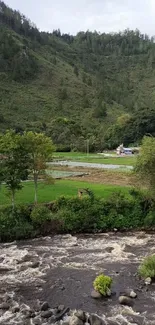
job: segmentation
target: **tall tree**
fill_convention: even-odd
[[[155,138],[153,137],[151,137],[145,136],[143,139],[141,148],[140,153],[140,155],[138,156],[136,165],[134,170],[137,177],[140,183],[147,186],[150,191],[154,194],[155,194]]]
[[[46,163],[48,159],[52,157],[52,154],[54,150],[54,146],[52,141],[51,138],[50,138],[46,136],[42,133],[35,133],[31,131],[24,133],[24,139],[25,147],[28,153],[29,157],[29,168],[33,175],[35,194],[34,200],[36,204],[38,201],[38,194],[37,196],[38,190],[37,192],[38,186],[38,179],[40,175],[44,175],[46,168]]]
[[[1,167],[0,176],[1,181],[5,182],[5,185],[11,195],[12,206],[14,210],[15,200],[15,193],[22,188],[22,180],[23,180],[27,179],[28,175],[28,165],[27,154],[24,147],[23,148],[22,137],[20,134],[17,134],[13,131],[8,131],[3,135],[2,133],[0,136],[0,151],[1,155],[0,160],[0,169]]]

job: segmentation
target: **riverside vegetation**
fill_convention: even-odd
[[[2,241],[25,238],[48,234],[55,232],[64,233],[69,232],[73,233],[111,231],[115,229],[122,230],[152,228],[155,226],[155,212],[154,189],[155,170],[154,166],[155,148],[155,138],[145,137],[143,141],[140,155],[138,156],[135,168],[136,177],[142,181],[147,180],[147,184],[149,191],[144,190],[128,189],[128,193],[119,192],[115,192],[110,196],[104,198],[95,196],[93,192],[91,196],[82,198],[62,196],[50,203],[45,201],[42,205],[37,204],[37,197],[38,179],[39,175],[50,183],[52,178],[48,179],[45,172],[46,164],[46,159],[51,158],[54,148],[51,139],[42,134],[38,134],[31,132],[25,132],[22,134],[18,134],[13,131],[8,131],[0,136],[0,150],[1,154],[0,165],[0,178],[1,182],[5,182],[5,186],[11,195],[12,206],[2,206],[0,209],[0,237]],[[33,176],[35,197],[34,198],[34,204],[22,205],[16,205],[15,196],[16,192],[21,190],[23,185],[22,180],[26,180],[31,173]]]
[[[154,102],[155,98],[154,88],[155,74],[155,47],[154,38],[150,38],[138,30],[127,30],[117,33],[80,32],[75,36],[61,33],[59,29],[50,33],[40,32],[34,24],[22,14],[16,10],[10,9],[4,2],[0,0],[0,126],[1,130],[12,128],[18,131],[31,130],[37,132],[45,132],[57,146],[57,150],[68,151],[72,149],[81,151],[85,150],[86,140],[89,139],[90,151],[102,150],[104,148],[114,148],[123,141],[125,145],[132,143],[139,143],[144,135],[148,133],[155,135],[155,124],[154,120],[155,108]]]
[[[57,30],[52,33],[40,32],[34,24],[18,11],[10,9],[4,2],[0,0],[0,127],[3,133],[0,137],[0,181],[7,190],[12,205],[0,207],[0,235],[2,241],[35,236],[53,231],[64,232],[108,231],[116,228],[120,230],[143,228],[153,228],[155,224],[155,204],[154,200],[155,178],[155,139],[150,137],[141,138],[146,134],[154,135],[155,94],[154,90],[155,72],[155,46],[154,39],[137,31],[128,30],[113,34],[102,34],[95,32],[80,32],[75,36],[64,34]],[[54,182],[46,173],[46,163],[52,157],[54,150],[61,151],[85,151],[86,145],[88,139],[90,151],[98,151],[104,148],[114,148],[122,142],[127,145],[133,143],[138,144],[142,142],[142,152],[134,163],[138,186],[142,181],[146,188],[141,191],[128,189],[128,195],[121,193],[113,193],[112,197],[106,196],[79,199],[62,197],[47,205],[45,199],[42,205],[38,205],[38,178],[44,179],[45,184]],[[33,204],[17,206],[16,201],[16,193],[20,191],[29,177],[33,178],[35,195]],[[16,131],[5,131],[10,128]]]

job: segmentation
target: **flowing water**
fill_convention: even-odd
[[[155,239],[154,234],[134,233],[129,233],[124,235],[116,233],[109,233],[107,234],[73,236],[69,235],[60,235],[19,242],[0,245],[0,303],[6,294],[11,297],[13,305],[19,304],[21,310],[15,314],[8,310],[0,310],[0,324],[10,325],[19,324],[26,324],[21,322],[23,306],[36,307],[39,301],[48,301],[52,307],[62,304],[73,309],[81,309],[90,313],[95,313],[108,319],[122,325],[129,324],[155,324],[155,285],[153,284],[147,288],[138,278],[136,275],[137,268],[140,262],[146,255],[155,253]],[[113,277],[113,294],[111,298],[99,300],[93,300],[91,297],[92,285],[95,276],[102,272]],[[131,288],[137,292],[138,297],[135,301],[133,308],[119,305],[118,298],[120,292]]]

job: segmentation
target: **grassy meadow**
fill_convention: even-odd
[[[39,182],[38,187],[38,199],[39,203],[48,202],[52,201],[56,199],[61,196],[69,196],[67,197],[77,196],[78,188],[89,188],[93,191],[96,196],[106,198],[115,192],[122,192],[128,195],[129,191],[129,187],[113,185],[98,184],[78,181],[66,180],[58,180],[53,184],[48,185],[42,182]],[[33,182],[25,182],[23,185],[23,189],[16,194],[16,204],[26,204],[34,202],[34,186]],[[0,191],[0,206],[10,204],[10,199],[8,195],[4,185],[2,185]]]

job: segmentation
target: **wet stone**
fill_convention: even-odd
[[[42,325],[42,322],[39,316],[35,317],[33,320],[33,324],[36,325]]]
[[[132,298],[125,296],[120,296],[119,299],[119,303],[123,305],[132,306],[133,306],[133,302]]]
[[[106,247],[105,250],[107,253],[111,253],[114,249],[114,247]]]
[[[57,314],[56,316],[55,314],[55,320],[58,321],[62,319],[70,310],[70,308],[66,307],[68,308],[65,308],[62,312]]]
[[[137,296],[136,292],[135,292],[132,290],[131,289],[130,296],[132,298],[136,298]]]
[[[48,303],[49,302],[44,302],[41,306],[40,310],[43,311],[47,311],[50,307]]]
[[[102,296],[100,293],[95,290],[94,289],[91,293],[91,297],[95,299],[99,299],[103,297]]]
[[[12,308],[12,312],[14,313],[18,313],[20,310],[19,306],[15,306],[13,307]]]
[[[145,285],[150,285],[152,283],[152,279],[149,277],[145,279]]]
[[[69,321],[69,325],[83,325],[84,324],[82,320],[81,320],[77,317],[75,315],[71,317]]]
[[[63,305],[59,305],[58,308],[58,312],[62,312],[65,308],[65,306]]]
[[[32,268],[38,268],[40,264],[40,262],[38,261],[33,262],[30,266]]]
[[[92,314],[91,316],[90,314],[89,321],[90,325],[107,325],[107,322],[106,322],[100,317],[94,314]]]
[[[53,314],[52,310],[48,310],[46,311],[42,311],[41,313],[41,317],[44,318],[50,318]]]
[[[75,316],[82,320],[84,323],[86,321],[86,317],[85,313],[81,310],[78,310],[75,314]]]

